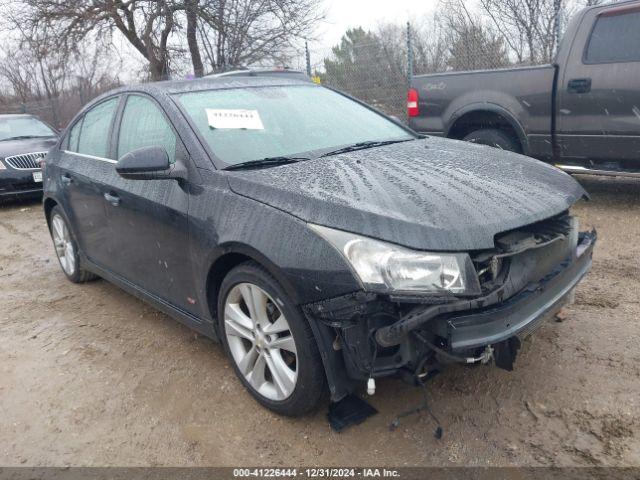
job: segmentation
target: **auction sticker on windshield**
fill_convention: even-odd
[[[264,129],[263,123],[257,110],[238,109],[205,109],[207,116],[209,126],[216,129],[237,129],[260,130]]]

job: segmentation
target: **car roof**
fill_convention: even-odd
[[[125,86],[107,93],[109,94],[122,93],[129,91],[140,91],[152,94],[175,94],[191,92],[211,90],[277,86],[294,86],[298,85],[303,86],[316,85],[307,79],[296,75],[221,75],[188,80],[174,80],[149,83]]]
[[[231,76],[274,76],[287,75],[311,81],[311,79],[307,76],[305,72],[288,68],[274,69],[273,68],[269,69],[265,68],[261,69],[246,69],[239,69],[205,75],[205,78],[217,78]]]
[[[306,77],[302,78],[297,75],[275,75],[271,76],[261,75],[248,76],[234,75],[229,76],[203,77],[195,79],[173,80],[127,85],[107,91],[85,104],[68,125],[74,124],[77,118],[96,105],[110,97],[128,93],[145,93],[153,97],[158,98],[169,95],[210,90],[236,89],[262,87],[303,86],[321,88],[321,86],[311,81]]]

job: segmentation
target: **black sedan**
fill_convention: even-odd
[[[246,76],[132,86],[107,93],[82,109],[45,161],[44,208],[62,270],[72,282],[84,282],[99,276],[146,300],[196,330],[223,343],[240,380],[259,402],[280,414],[301,414],[315,407],[326,387],[336,402],[365,384],[373,394],[377,376],[398,375],[416,383],[447,363],[490,363],[511,370],[520,339],[561,307],[590,266],[596,232],[580,232],[568,209],[586,194],[577,182],[556,168],[517,154],[446,139],[421,137],[386,116],[349,97],[307,81],[281,76]]]
[[[44,157],[49,149],[57,143],[57,135],[54,130],[34,116],[23,114],[5,114],[0,116],[0,199],[38,195],[42,194],[42,174],[39,163]]]

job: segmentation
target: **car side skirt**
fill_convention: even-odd
[[[219,341],[212,324],[181,309],[161,298],[145,290],[130,282],[126,279],[94,263],[81,254],[83,268],[84,268],[119,287],[128,293],[148,303],[154,307],[188,327],[205,336],[217,342]]]

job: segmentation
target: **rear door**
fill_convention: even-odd
[[[109,240],[110,248],[114,253],[111,263],[114,272],[150,293],[186,311],[194,313],[193,302],[194,292],[188,230],[188,207],[190,183],[173,179],[153,180],[132,180],[121,178],[113,168],[105,185],[105,192],[110,199],[105,203],[110,232]],[[161,107],[153,98],[142,94],[129,94],[118,117],[114,149],[114,155],[118,158],[131,151],[145,146],[160,146],[165,148],[172,163],[178,160],[189,168],[189,158],[186,150]]]
[[[115,161],[109,157],[110,141],[115,115],[120,97],[111,97],[93,107],[73,124],[57,164],[65,211],[72,222],[74,232],[81,249],[91,261],[103,267],[109,265],[111,254],[108,248],[108,232],[103,194],[104,182],[114,168]]]
[[[578,30],[564,71],[559,82],[558,93],[559,102],[557,139],[561,148],[561,155],[565,158],[603,160],[640,160],[640,4],[591,10],[586,13]]]

